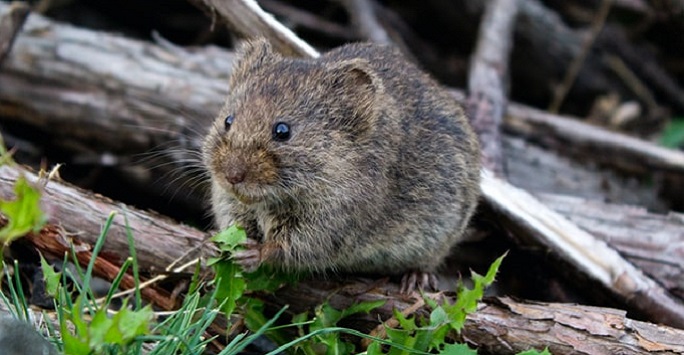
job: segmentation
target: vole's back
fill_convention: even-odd
[[[396,253],[403,256],[396,258],[394,266],[401,268],[410,265],[410,269],[433,269],[440,263],[451,247],[461,236],[476,206],[479,195],[479,145],[462,109],[449,94],[432,79],[411,63],[407,62],[396,49],[372,44],[353,44],[336,49],[324,55],[322,59],[333,62],[358,58],[365,58],[378,76],[382,78],[383,88],[393,107],[385,107],[386,119],[399,124],[379,124],[377,139],[395,143],[385,147],[388,158],[395,156],[388,175],[392,187],[388,202],[387,215],[392,222],[387,232],[397,245],[390,248],[389,254]],[[420,260],[411,264],[410,259]]]

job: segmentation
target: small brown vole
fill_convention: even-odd
[[[264,262],[287,270],[320,272],[339,271],[406,275],[403,285],[423,287],[432,282],[431,274],[461,237],[476,206],[479,193],[479,146],[462,109],[448,93],[391,47],[368,43],[344,45],[315,59],[285,58],[274,52],[265,40],[254,40],[242,46],[229,83],[230,93],[204,143],[203,157],[211,177],[213,210],[218,227],[225,228],[235,221],[245,228],[250,239],[246,250],[233,256],[248,272]]]

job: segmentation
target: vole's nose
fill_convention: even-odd
[[[234,185],[242,182],[245,180],[246,172],[244,168],[238,167],[232,167],[227,170],[225,175],[228,182]]]

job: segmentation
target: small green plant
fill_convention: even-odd
[[[0,200],[0,214],[7,219],[7,223],[4,227],[0,228],[0,255],[4,255],[4,249],[15,240],[25,235],[30,232],[37,232],[42,228],[46,221],[46,219],[40,208],[40,193],[39,189],[29,183],[24,176],[20,176],[16,181],[14,185],[15,200]],[[6,150],[2,136],[0,136],[0,166],[14,164],[11,153]],[[0,271],[2,271],[3,264],[0,264]]]
[[[327,303],[320,305],[315,308],[313,320],[307,321],[308,313],[302,313],[294,316],[292,322],[297,325],[300,337],[304,337],[308,334],[315,334],[295,347],[298,352],[306,354],[319,354],[323,349],[328,354],[351,354],[355,352],[355,347],[353,343],[345,340],[340,337],[341,332],[329,332],[327,330],[336,328],[339,321],[351,315],[359,313],[368,313],[374,309],[383,305],[385,302],[384,300],[361,302],[343,310],[338,310],[334,308]]]
[[[505,254],[493,261],[484,277],[472,271],[471,277],[473,284],[472,288],[466,287],[463,283],[459,284],[456,301],[452,304],[446,299],[443,304],[438,304],[433,300],[426,298],[426,302],[432,309],[429,319],[416,320],[415,317],[407,318],[395,309],[394,315],[400,325],[397,329],[386,328],[388,339],[394,344],[399,344],[412,350],[410,351],[404,350],[393,345],[383,348],[381,343],[375,342],[370,345],[367,351],[367,355],[394,355],[435,353],[453,355],[472,355],[477,354],[476,350],[470,348],[467,344],[451,343],[447,342],[447,335],[453,331],[459,333],[463,330],[467,316],[477,310],[477,305],[481,300],[484,294],[484,290],[493,283],[499,268],[505,256]],[[534,349],[518,354],[522,355],[551,355],[546,349],[539,353]]]
[[[105,238],[116,214],[112,213],[107,220],[93,250],[93,256],[85,271],[81,269],[72,250],[75,274],[66,267],[67,259],[63,264],[65,272],[58,273],[41,257],[41,265],[48,294],[54,298],[61,332],[64,352],[72,355],[103,354],[137,354],[141,348],[144,336],[149,334],[154,314],[150,305],[142,307],[139,293],[136,294],[135,305],[131,306],[125,301],[121,309],[110,316],[110,303],[124,275],[132,265],[137,269],[137,265],[130,257],[122,266],[103,303],[99,303],[90,286],[95,261],[104,244]],[[77,289],[77,294],[73,295],[67,286],[70,280]],[[71,325],[74,329],[73,333],[69,330]]]
[[[684,118],[672,119],[664,129],[660,138],[660,143],[664,146],[675,149],[684,146]]]
[[[457,300],[453,305],[446,301],[440,305],[431,299],[426,299],[426,303],[431,306],[432,310],[429,319],[422,320],[416,320],[415,317],[407,318],[397,311],[393,313],[400,325],[398,329],[386,328],[388,338],[391,342],[408,347],[420,353],[436,351],[443,354],[476,354],[475,350],[470,349],[466,344],[450,344],[446,342],[446,337],[450,331],[460,332],[464,328],[466,316],[476,310],[477,304],[483,296],[485,288],[492,284],[501,263],[505,255],[494,261],[485,276],[472,272],[473,289],[470,289],[461,284],[457,293]],[[367,352],[370,355],[388,354],[392,355],[407,354],[407,352],[391,347],[387,350],[383,349],[379,343],[372,343]]]
[[[239,266],[226,258],[217,258],[209,260],[208,264],[213,267],[216,275],[215,279],[217,296],[224,301],[220,309],[227,315],[231,315],[237,306],[238,299],[240,300],[246,289],[246,281]],[[229,255],[240,248],[247,238],[244,230],[236,225],[233,225],[227,229],[220,232],[211,239],[219,248],[224,255]]]
[[[41,229],[45,222],[45,218],[40,208],[40,194],[39,190],[30,184],[25,177],[19,177],[16,182],[14,187],[15,199],[8,201],[4,200],[0,201],[0,213],[6,217],[8,222],[0,231],[0,240],[2,247],[0,250],[18,238],[23,236],[30,232],[36,232]]]
[[[93,259],[84,271],[75,263],[75,272],[57,272],[43,259],[42,266],[48,293],[55,298],[56,307],[62,335],[62,342],[58,344],[61,350],[70,355],[91,354],[120,354],[133,355],[141,354],[143,343],[154,343],[150,354],[203,354],[213,338],[207,335],[207,330],[224,308],[230,297],[223,299],[218,287],[204,295],[200,293],[201,287],[196,286],[197,272],[193,278],[193,284],[180,309],[165,318],[162,322],[155,324],[153,311],[150,306],[142,306],[137,269],[137,263],[134,255],[125,262],[102,303],[98,302],[89,287],[95,260],[104,243],[105,237],[112,224],[114,212],[108,219],[93,249]],[[223,355],[237,354],[269,329],[284,310],[255,327],[253,334],[239,334],[219,353]],[[123,276],[132,267],[137,291],[132,302],[125,301],[122,307],[116,312],[110,310],[110,304]],[[77,288],[76,294],[69,293],[67,285],[70,279]],[[133,241],[126,221],[131,249]],[[74,331],[69,332],[69,324],[73,325]]]
[[[221,257],[209,260],[208,264],[214,268],[215,274],[214,283],[217,296],[222,302],[221,309],[228,317],[237,311],[241,314],[248,328],[254,331],[264,330],[266,336],[278,344],[282,344],[288,342],[288,337],[277,329],[271,329],[266,332],[265,327],[275,321],[265,316],[263,302],[255,298],[248,297],[246,293],[257,291],[274,291],[284,284],[294,282],[293,277],[262,266],[253,273],[244,273],[239,266],[230,259],[230,255],[241,248],[247,237],[244,229],[234,224],[211,238],[222,253]]]
[[[244,292],[263,291],[274,291],[286,284],[296,282],[295,276],[282,273],[265,266],[260,267],[256,271],[248,273],[244,273],[239,266],[230,260],[230,256],[234,252],[240,250],[247,237],[244,229],[235,224],[211,238],[219,248],[223,256],[218,258],[210,259],[208,264],[213,266],[216,274],[215,281],[218,297],[227,301],[221,309],[227,314],[232,314],[236,307],[240,304],[240,300],[246,301],[249,299],[243,298]]]
[[[521,352],[516,355],[553,355],[549,352],[548,348],[543,349],[545,350],[540,351],[533,349]]]

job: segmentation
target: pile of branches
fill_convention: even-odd
[[[500,294],[553,302],[519,301],[503,296],[486,300],[468,322],[461,339],[490,352],[505,353],[547,346],[555,354],[659,351],[665,353],[684,353],[684,282],[684,215],[674,212],[683,204],[684,153],[660,147],[649,140],[673,114],[684,112],[684,96],[677,79],[682,68],[661,64],[671,46],[651,39],[653,32],[682,29],[683,22],[659,1],[581,1],[495,0],[484,2],[434,0],[421,7],[361,0],[295,5],[272,0],[258,2],[279,17],[275,19],[250,0],[190,0],[206,13],[204,27],[227,28],[235,38],[265,36],[285,55],[316,57],[321,47],[355,39],[394,44],[447,84],[466,88],[449,90],[465,107],[482,141],[485,169],[482,183],[483,201],[471,234],[478,237],[455,251],[445,276],[456,276],[459,269],[486,265],[506,249],[511,250],[500,278]],[[184,271],[170,267],[216,254],[214,248],[205,242],[208,232],[182,225],[169,218],[116,202],[92,191],[145,208],[153,208],[178,220],[209,225],[203,217],[207,204],[197,153],[203,133],[225,98],[233,53],[203,42],[216,35],[205,36],[192,47],[182,47],[155,33],[152,41],[64,24],[28,11],[26,5],[0,3],[0,126],[4,137],[19,162],[36,167],[58,162],[67,164],[44,187],[43,204],[50,217],[46,227],[24,239],[13,256],[33,263],[31,250],[58,258],[76,242],[79,260],[87,263],[90,248],[111,210],[125,212],[133,232],[141,269],[151,278],[162,273],[182,277]],[[391,308],[411,309],[412,301],[399,295],[394,283],[351,279],[306,282],[262,297],[274,308],[288,303],[294,312],[310,309],[324,300],[339,309],[358,301],[380,299],[389,301],[374,314],[358,320],[359,328],[369,329],[392,317]],[[128,253],[124,220],[117,216],[94,273],[112,279]],[[160,309],[175,309],[183,282],[147,286],[143,295]],[[0,198],[12,199],[12,185],[20,174],[39,178],[25,168],[5,166],[0,167]],[[624,310],[552,303],[569,301],[620,308]],[[623,22],[638,23],[640,27],[629,31]]]

